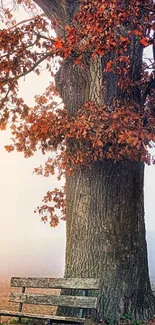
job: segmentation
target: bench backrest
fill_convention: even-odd
[[[11,292],[9,296],[9,301],[19,303],[19,311],[22,311],[22,307],[23,303],[26,304],[47,305],[58,306],[82,308],[91,309],[97,309],[97,297],[88,296],[88,290],[99,290],[99,279],[89,278],[66,278],[68,279],[62,278],[37,278],[11,277],[11,287],[22,287],[22,292],[20,293],[15,292]],[[63,289],[82,290],[84,295],[78,296],[66,295],[62,295],[56,296],[58,295],[44,294],[35,294],[25,293],[26,288],[33,288],[56,289]]]

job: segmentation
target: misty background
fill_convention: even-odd
[[[57,228],[52,228],[47,224],[42,223],[39,215],[34,213],[35,208],[42,204],[42,200],[47,191],[61,185],[57,180],[56,175],[49,178],[37,175],[33,172],[34,168],[39,166],[44,163],[50,154],[43,155],[39,152],[29,159],[25,159],[23,153],[14,152],[9,153],[5,150],[4,145],[11,144],[9,128],[7,131],[0,131],[0,277],[15,276],[63,276],[64,268],[65,242],[65,224],[64,220]],[[26,103],[31,106],[34,104],[34,96],[38,94],[42,94],[49,83],[50,78],[46,71],[42,71],[42,76],[38,77],[34,74],[27,76],[20,81],[19,96],[23,97]]]
[[[44,178],[33,173],[33,169],[44,163],[48,155],[44,156],[38,152],[31,158],[25,159],[22,153],[13,152],[8,154],[4,148],[4,145],[10,144],[10,137],[11,135],[9,131],[0,131],[0,277],[13,276],[63,276],[65,255],[65,221],[55,228],[50,228],[48,224],[44,224],[40,221],[40,217],[33,212],[37,206],[41,205],[41,201],[47,190],[51,190],[57,186],[58,182],[56,177]],[[154,197],[155,171],[155,166],[146,166],[145,171],[145,213],[147,236],[149,265],[151,280],[155,282],[155,201]],[[47,86],[51,78],[44,70],[39,77],[34,74],[28,75],[20,81],[19,95],[24,98],[26,103],[32,106],[34,102],[34,95],[42,94]],[[27,19],[27,14],[23,10],[19,13],[19,20]]]

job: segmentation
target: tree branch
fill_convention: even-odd
[[[66,27],[68,21],[67,12],[66,13],[65,8],[62,4],[62,1],[58,0],[34,0],[34,1],[43,11],[48,18],[52,21],[56,20],[57,21],[59,22],[59,26],[56,31],[58,36],[64,36],[65,29],[65,25]]]
[[[33,0],[43,11],[48,18],[52,21],[56,20],[59,24],[56,29],[56,32],[59,38],[65,36],[65,28],[66,26],[71,24],[73,17],[75,13],[78,9],[81,2],[81,0],[37,0]]]
[[[28,19],[26,19],[22,21],[21,21],[9,28],[7,29],[10,30],[11,30],[22,24],[27,23],[35,19],[36,17],[37,16],[33,17],[32,17]],[[42,14],[38,16],[43,17],[46,16],[44,15],[46,14]]]
[[[3,97],[0,105],[0,109],[2,109],[4,106],[4,104],[7,99],[10,92],[10,89],[8,89],[4,97]],[[0,115],[2,115],[1,113]]]
[[[31,72],[34,71],[35,68],[42,62],[47,58],[53,56],[53,53],[51,52],[47,52],[46,55],[45,55],[34,64],[33,65],[28,71],[25,71],[17,76],[11,77],[13,78],[9,77],[11,78],[6,78],[0,79],[0,83],[4,83],[9,81],[16,80],[24,76],[25,76]]]
[[[154,89],[155,89],[155,78],[152,77],[148,84],[148,85],[142,97],[141,101],[141,105],[144,106],[145,102],[146,102],[147,96],[151,94],[151,90]]]

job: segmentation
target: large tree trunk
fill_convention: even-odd
[[[65,277],[98,277],[102,279],[101,294],[102,296],[100,310],[102,318],[115,318],[124,313],[132,314],[133,317],[147,318],[153,315],[153,302],[149,279],[148,270],[146,239],[145,237],[143,184],[144,167],[143,163],[136,162],[129,160],[125,160],[116,163],[112,161],[96,162],[92,168],[84,168],[71,177],[67,177],[67,229],[66,260]]]
[[[101,278],[101,286],[100,315],[102,319],[115,319],[124,314],[130,314],[135,318],[142,318],[147,319],[153,317],[155,300],[152,294],[149,279],[144,217],[144,195],[143,193],[144,163],[128,160],[124,160],[117,162],[110,160],[101,162],[97,162],[91,167],[86,167],[75,172],[74,176],[67,176],[66,183],[67,207],[66,259],[65,273],[65,277],[97,277]],[[99,103],[103,100],[98,91],[98,86],[102,78],[99,62],[94,63],[94,69],[92,69],[92,64],[84,71],[78,67],[66,62],[61,68],[56,77],[56,85],[67,107],[69,107],[71,113],[75,113],[85,100],[89,100],[96,99]],[[98,71],[94,84],[93,73],[98,67]],[[111,88],[113,93],[116,90]]]
[[[86,167],[77,170],[73,176],[66,176],[67,214],[66,254],[65,277],[99,277],[101,280],[100,317],[103,319],[115,319],[119,317],[123,314],[129,314],[136,318],[148,319],[154,316],[155,297],[152,295],[148,270],[147,249],[145,233],[144,210],[144,196],[143,192],[144,184],[144,163],[138,162],[127,159],[117,162],[110,160],[106,160],[102,162],[95,162],[92,167]],[[106,101],[110,106],[113,98],[121,95],[116,86],[117,82],[117,76],[109,75],[104,76],[102,67],[104,63],[100,57],[95,61],[88,61],[84,70],[70,61],[64,62],[56,76],[56,84],[66,106],[69,110],[71,114],[76,114],[76,112],[86,100],[94,100],[101,104]],[[106,85],[107,93],[103,95],[100,91],[103,78],[106,78]]]
[[[145,233],[144,212],[143,182],[144,174],[144,163],[133,161],[127,159],[117,162],[110,160],[99,162],[95,162],[93,166],[77,170],[73,176],[67,176],[66,183],[67,207],[66,261],[65,272],[65,277],[97,277],[101,278],[101,285],[100,314],[102,318],[108,318],[113,319],[117,318],[124,313],[130,313],[133,317],[140,318],[151,318],[154,314],[155,299],[151,291],[148,271],[147,250]],[[74,63],[74,59],[68,59],[64,61],[56,76],[56,86],[70,114],[75,114],[85,101],[94,101],[100,104],[107,103],[112,106],[113,99],[124,95],[120,91],[117,87],[117,76],[111,73],[103,73],[106,60],[99,57],[93,61],[89,56],[86,60],[84,69]],[[133,81],[138,80],[141,71],[142,57],[142,50],[133,38],[130,49],[131,65],[130,74]],[[46,11],[46,3],[48,6],[48,16],[50,3],[52,13],[52,6],[61,2],[57,1],[49,1],[35,0]],[[133,94],[133,99],[139,102],[139,93],[136,88]],[[70,20],[72,11],[65,11],[71,14],[65,17],[64,23]],[[75,1],[61,1],[69,5]],[[103,92],[103,81],[105,87]]]

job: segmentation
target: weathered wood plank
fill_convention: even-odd
[[[62,295],[58,296],[54,295],[48,295],[28,294],[22,294],[15,292],[11,292],[9,296],[9,301],[13,302],[30,304],[34,304],[58,306],[63,306],[80,308],[95,309],[97,306],[97,298],[95,297],[75,296]]]
[[[12,277],[11,280],[11,287],[24,287],[39,288],[68,289],[80,289],[84,290],[85,289],[98,290],[99,288],[99,279],[91,278],[67,278],[69,279],[61,278],[41,278],[31,277],[33,278],[25,277]]]
[[[48,319],[52,320],[56,322],[73,323],[83,323],[85,320],[85,318],[67,317],[62,316],[48,315],[38,314],[34,314],[19,312],[12,311],[0,310],[0,316],[8,316],[25,318],[44,319]]]
[[[13,287],[19,287],[36,288],[49,288],[49,279],[47,278],[37,278],[21,277],[12,277],[10,282],[10,286]]]

